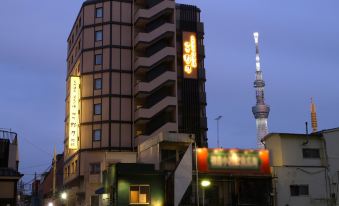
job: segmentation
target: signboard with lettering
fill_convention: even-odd
[[[184,78],[188,78],[197,79],[198,76],[197,71],[198,67],[197,48],[197,42],[196,33],[192,32],[183,32],[182,36],[183,38],[183,68]]]
[[[73,149],[74,150],[78,149],[79,126],[79,111],[80,91],[80,77],[72,76],[70,79],[70,85],[69,106],[69,118],[68,123],[69,121],[68,130],[68,145],[69,149]]]
[[[268,150],[254,150],[228,149],[216,148],[218,149],[198,148],[197,152],[198,168],[199,172],[205,172],[238,173],[243,173],[266,174],[270,174],[269,158],[269,154]]]

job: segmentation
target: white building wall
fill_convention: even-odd
[[[280,206],[323,206],[327,205],[326,200],[326,189],[325,172],[325,168],[314,168],[292,167],[274,167],[274,173],[277,179],[275,179],[276,185],[277,205]],[[309,191],[309,195],[299,196],[291,196],[290,187],[292,185],[308,185]]]
[[[312,135],[308,136],[301,134],[270,134],[265,138],[266,148],[270,150],[271,162],[276,199],[277,206],[327,206],[329,199],[329,187],[326,175],[326,156],[323,139],[318,135]],[[290,186],[292,185],[307,185],[309,191],[308,195],[292,196]],[[320,158],[303,158],[303,148],[308,148],[319,149],[320,153]]]
[[[326,148],[328,161],[329,169],[329,178],[331,187],[330,188],[331,195],[335,202],[336,202],[336,206],[339,206],[339,128],[335,129],[322,131],[326,144]]]
[[[281,139],[282,151],[282,155],[283,165],[289,166],[287,165],[308,166],[323,166],[324,164],[324,153],[322,140],[318,138],[314,138],[314,137],[308,139],[308,143],[307,138],[302,136],[298,136],[294,137],[280,137]],[[320,159],[314,158],[303,158],[303,150],[304,148],[308,148],[319,149],[320,151]]]

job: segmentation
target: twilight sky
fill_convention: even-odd
[[[269,132],[305,132],[304,121],[310,121],[310,96],[314,97],[317,107],[319,130],[339,127],[339,11],[339,2],[335,0],[322,1],[294,0],[277,1],[265,0],[178,0],[177,3],[197,4],[202,10],[202,19],[205,24],[206,68],[207,77],[206,88],[208,105],[207,110],[209,130],[208,134],[210,147],[216,147],[216,116],[222,115],[220,122],[220,144],[225,148],[230,147],[247,148],[256,146],[255,121],[250,109],[255,103],[255,92],[253,86],[255,75],[255,48],[252,32],[256,31],[260,32],[260,40],[261,63],[266,86],[266,102],[272,107],[269,119]],[[10,128],[19,134],[21,172],[25,174],[24,180],[30,180],[34,171],[40,173],[50,165],[54,144],[59,152],[62,152],[64,135],[64,114],[66,55],[66,40],[83,0],[60,0],[56,1],[36,0],[1,0],[0,14],[0,128]]]

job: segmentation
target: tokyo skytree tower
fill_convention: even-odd
[[[254,82],[254,87],[256,91],[256,105],[252,107],[252,111],[254,116],[256,120],[257,138],[257,142],[258,148],[263,148],[264,146],[261,140],[264,136],[268,134],[268,125],[267,121],[270,110],[269,106],[265,104],[264,99],[264,91],[265,83],[262,76],[262,73],[260,65],[259,48],[258,42],[259,34],[258,32],[253,32],[256,48],[256,79]]]

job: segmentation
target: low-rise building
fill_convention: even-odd
[[[277,206],[289,206],[334,205],[338,204],[337,198],[338,196],[338,173],[339,163],[338,159],[339,137],[339,129],[326,130],[310,134],[272,133],[265,136],[263,140],[266,148],[270,151],[270,155],[275,199]]]
[[[228,205],[237,206],[248,205],[269,206],[273,206],[272,193],[272,180],[269,162],[269,152],[265,150],[244,149],[202,148],[197,149],[198,178],[193,180],[193,190],[198,179],[199,202],[206,206],[217,206]]]
[[[56,166],[55,170],[54,170],[53,163],[52,161],[51,167],[42,177],[39,181],[38,194],[39,194],[40,204],[44,206],[51,202],[56,203],[53,205],[57,205],[59,204],[56,204],[61,202],[60,197],[60,195],[63,191],[63,168],[64,162],[63,155],[65,154],[60,154],[56,155]],[[55,177],[55,195],[54,193],[53,195],[53,183]],[[54,175],[54,171],[55,171],[55,176]]]
[[[0,130],[0,205],[15,206],[17,201],[17,184],[18,180],[22,177],[18,170],[19,165],[18,146],[18,138],[16,133],[14,132],[4,130]]]

